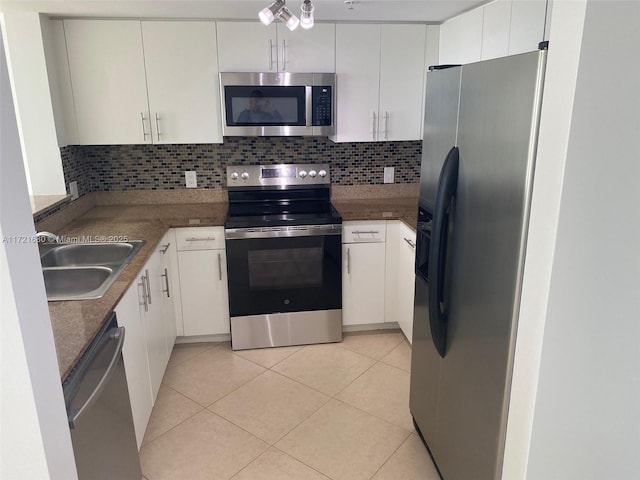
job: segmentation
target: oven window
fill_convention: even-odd
[[[249,289],[254,290],[266,290],[300,288],[321,287],[323,282],[323,246],[308,248],[294,248],[279,250],[254,250],[248,252],[249,276]]]
[[[225,86],[225,110],[227,126],[304,126],[306,122],[305,117],[305,86]]]
[[[232,317],[263,314],[340,309],[342,296],[342,252],[340,235],[320,235],[293,237],[232,239],[226,241],[230,313]]]

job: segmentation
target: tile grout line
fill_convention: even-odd
[[[378,469],[374,473],[368,480],[370,480],[374,478],[378,473],[400,449],[410,438],[413,433],[412,431],[389,456]]]

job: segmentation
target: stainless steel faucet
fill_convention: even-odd
[[[36,232],[36,238],[38,242],[42,241],[39,239],[46,239],[46,241],[55,243],[59,243],[59,237],[56,235],[50,232],[44,231],[40,232]]]

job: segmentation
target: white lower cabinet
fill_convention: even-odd
[[[342,312],[344,325],[380,324],[385,322],[385,247],[386,221],[376,222],[343,222],[343,307]]]
[[[415,257],[416,233],[401,221],[399,227],[400,232],[399,243],[398,273],[397,292],[397,321],[407,340],[412,343],[413,316],[415,285],[415,268],[414,270]]]
[[[174,305],[168,303],[166,292],[165,273],[168,278],[173,273],[166,262],[169,249],[162,253],[170,237],[169,233],[163,239],[142,269],[134,282],[117,305],[115,310],[119,325],[125,327],[125,342],[123,348],[123,356],[138,448],[140,448],[146,429],[171,353],[175,339],[175,322],[173,316],[168,316]]]
[[[413,313],[414,299],[414,269],[416,233],[400,220],[388,221],[387,228],[386,251],[386,278],[385,301],[385,322],[396,322],[409,342],[412,342]]]
[[[159,253],[159,264],[158,279],[161,291],[160,301],[162,308],[162,315],[165,332],[165,343],[167,354],[167,361],[170,357],[174,346],[177,333],[175,306],[176,301],[180,302],[180,298],[175,287],[178,272],[177,263],[177,251],[174,230],[169,230],[162,239],[157,249]]]
[[[223,227],[176,228],[176,236],[180,289],[182,308],[182,330],[184,336],[192,336],[226,334],[230,334],[226,257]]]
[[[145,332],[139,308],[139,303],[142,295],[137,282],[132,285],[119,302],[115,310],[119,326],[125,326],[125,339],[123,347],[123,355],[135,432],[138,448],[140,448],[151,413],[154,401],[152,393]]]

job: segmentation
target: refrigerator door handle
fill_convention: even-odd
[[[457,186],[459,163],[459,151],[458,147],[453,147],[447,155],[440,173],[433,220],[432,243],[429,254],[428,276],[430,281],[429,296],[429,307],[430,327],[434,344],[440,356],[444,358],[446,352],[447,328],[447,315],[444,293],[446,268],[448,236],[450,223],[450,217]]]

